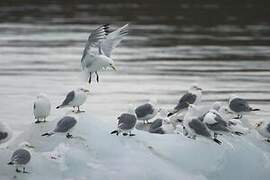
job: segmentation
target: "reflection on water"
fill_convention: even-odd
[[[270,65],[268,61],[270,57],[270,26],[267,18],[270,14],[263,0],[256,4],[252,1],[247,1],[243,4],[237,3],[208,3],[200,4],[187,1],[174,1],[170,4],[164,1],[139,1],[132,0],[119,3],[101,1],[89,3],[80,0],[76,5],[70,1],[44,4],[36,1],[26,4],[19,1],[13,1],[13,3],[1,2],[0,25],[0,90],[2,119],[9,122],[15,128],[33,121],[32,112],[32,101],[39,92],[44,92],[49,95],[54,106],[58,105],[64,97],[66,92],[79,86],[88,86],[80,80],[80,59],[84,44],[90,31],[99,25],[107,22],[119,26],[127,22],[131,23],[131,32],[127,39],[113,54],[118,70],[117,72],[106,72],[100,73],[101,82],[99,84],[93,83],[87,105],[83,108],[90,110],[96,116],[103,116],[110,120],[116,117],[119,112],[125,110],[128,102],[136,105],[149,98],[156,97],[161,105],[167,108],[171,107],[190,85],[195,82],[201,85],[205,91],[203,99],[207,104],[217,100],[224,101],[232,93],[237,93],[246,98],[263,110],[262,117],[269,115],[270,87]],[[53,112],[53,117],[60,115],[66,110]]]

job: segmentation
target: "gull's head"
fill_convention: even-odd
[[[189,111],[194,110],[196,110],[196,105],[192,104],[189,104],[188,109]]]
[[[129,104],[128,107],[128,111],[126,111],[130,114],[135,114],[135,109],[133,105]]]
[[[200,91],[201,93],[202,89],[203,88],[201,88],[196,84],[192,84],[190,88],[189,87],[189,92],[196,92]]]
[[[159,114],[160,116],[165,118],[166,116],[167,118],[168,112],[169,114],[168,110],[164,109],[159,108],[161,109],[159,109]]]
[[[265,123],[262,121],[260,121],[255,124],[255,128],[259,128]]]
[[[118,69],[116,69],[114,61],[110,58],[107,58],[107,61],[105,63],[105,67],[109,67],[116,71]]]
[[[34,149],[35,147],[28,142],[26,141],[25,141],[19,144],[20,149],[21,148],[30,149]]]
[[[212,109],[217,110],[215,111],[219,111],[219,109],[220,109],[222,105],[221,102],[216,102],[212,105]]]
[[[220,113],[229,115],[230,113],[232,115],[234,113],[232,112],[228,109],[229,108],[225,106],[221,106],[219,110]]]
[[[37,97],[38,98],[47,98],[48,100],[48,96],[44,93],[40,93]]]
[[[79,88],[76,90],[87,94],[90,92],[88,89],[83,88]]]

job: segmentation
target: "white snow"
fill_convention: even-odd
[[[49,137],[42,137],[39,135],[52,129],[60,117],[51,122],[44,124],[32,124],[20,134],[9,144],[8,148],[0,148],[0,159],[1,163],[0,170],[0,180],[7,180],[14,179],[15,175],[19,180],[46,180],[50,179],[57,180],[133,180],[162,180],[166,179],[173,180],[177,180],[181,179],[188,180],[219,180],[236,179],[238,180],[269,179],[270,173],[270,143],[266,142],[253,130],[245,136],[222,135],[219,139],[224,143],[220,145],[199,136],[195,141],[185,137],[180,134],[168,134],[164,135],[152,134],[144,131],[134,130],[136,136],[130,137],[111,135],[110,132],[116,128],[117,120],[104,121],[92,116],[90,112],[76,115],[78,122],[72,133],[76,138],[74,139],[66,139],[64,135],[56,135]],[[27,166],[27,170],[31,172],[30,174],[20,174],[16,173],[14,167],[6,165],[16,145],[23,140],[30,142],[35,148],[30,162]]]

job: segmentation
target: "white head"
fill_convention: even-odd
[[[217,111],[219,111],[219,109],[220,109],[222,105],[221,102],[216,102],[212,105],[211,109],[213,109]]]
[[[39,98],[43,98],[48,99],[48,97],[45,93],[41,93],[36,97]]]
[[[188,91],[192,93],[195,93],[196,95],[196,92],[200,92],[201,93],[202,92],[202,88],[200,88],[197,84],[193,84],[189,89]]]
[[[153,98],[152,98],[148,100],[148,104],[149,103],[155,106],[155,105],[159,104],[157,103],[157,99]]]
[[[99,62],[102,63],[103,68],[105,68],[109,67],[113,69],[113,70],[117,70],[115,66],[114,61],[110,58],[106,56],[103,57],[106,57],[102,59],[104,60]]]
[[[166,118],[169,112],[165,109],[160,109],[159,113],[160,117],[165,118]]]
[[[135,110],[133,105],[129,104],[128,107],[128,111],[126,111],[130,114],[135,114]]]
[[[87,93],[91,92],[87,89],[81,88],[77,88],[79,89],[76,89],[76,91],[82,92],[87,94]]]
[[[21,148],[29,149],[33,149],[35,147],[29,143],[30,142],[25,141],[19,144],[20,149]]]

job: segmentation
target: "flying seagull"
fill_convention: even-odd
[[[57,106],[56,109],[67,107],[74,107],[74,112],[78,113],[81,112],[85,112],[80,110],[80,106],[85,103],[86,99],[89,92],[89,90],[81,88],[79,88],[79,89],[71,91],[67,94],[65,99],[64,100],[61,105]],[[75,107],[77,107],[77,111],[75,111]]]
[[[110,33],[109,32],[109,26],[110,25],[106,24],[101,26],[96,29],[90,34],[85,46],[81,60],[81,66],[84,73],[89,76],[88,82],[91,83],[92,72],[93,73],[95,73],[97,82],[99,82],[99,80],[98,71],[99,71],[108,67],[110,67],[115,70],[116,70],[113,59],[111,57],[112,52],[115,47],[122,41],[127,34],[128,32],[128,24],[125,25],[121,27]],[[97,52],[91,49],[96,48],[94,47],[98,48],[98,52]]]
[[[51,108],[51,104],[49,98],[48,99],[47,95],[43,94],[39,94],[34,102],[33,111],[34,116],[36,120],[35,123],[37,123],[46,122],[46,118],[49,116]]]
[[[168,115],[168,117],[169,117],[186,109],[189,107],[189,104],[198,104],[201,100],[202,93],[202,89],[196,85],[192,85],[189,89],[188,92],[183,95],[178,102],[178,103],[174,108]]]

